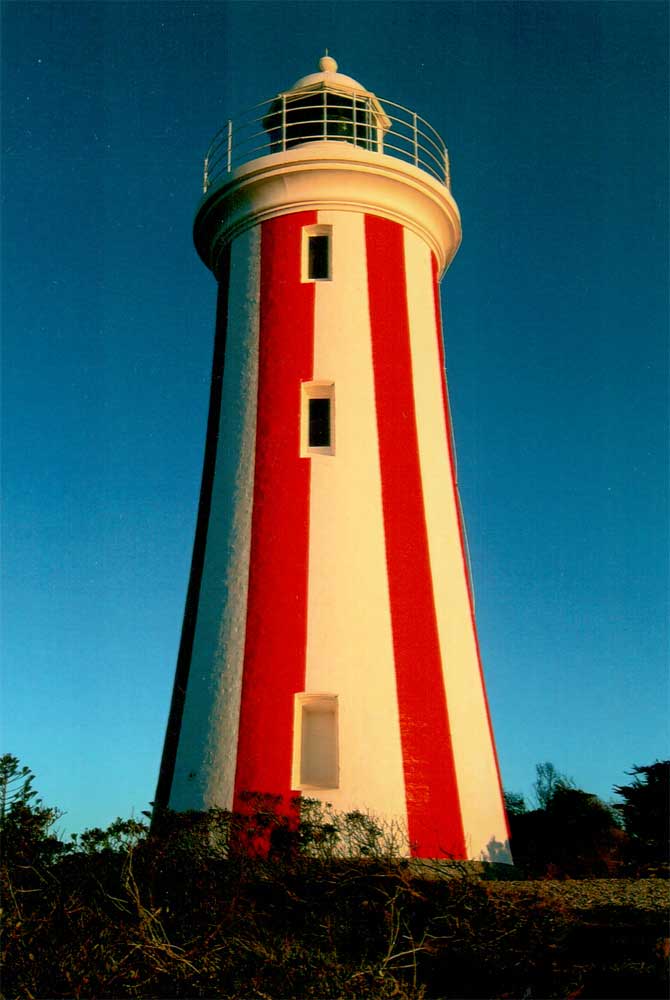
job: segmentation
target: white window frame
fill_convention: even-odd
[[[339,788],[340,769],[339,750],[339,713],[338,696],[330,693],[311,693],[303,692],[295,694],[294,703],[294,729],[292,771],[292,788],[305,791],[316,790],[333,790]],[[334,716],[334,751],[335,761],[333,778],[335,783],[321,784],[302,781],[303,759],[303,722],[306,713],[311,711],[326,711]]]
[[[332,280],[333,245],[332,226],[318,224],[303,227],[302,232],[301,273],[301,279],[303,283],[314,283]],[[328,274],[324,277],[309,277],[309,236],[328,236]]]

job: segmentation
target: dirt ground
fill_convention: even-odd
[[[531,899],[558,900],[571,910],[588,910],[606,907],[618,907],[657,912],[670,912],[670,880],[658,878],[624,878],[608,879],[604,878],[577,880],[545,880],[494,882],[487,883],[488,890],[495,894],[513,893],[517,896],[524,895]]]

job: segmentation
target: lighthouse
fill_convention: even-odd
[[[438,284],[461,243],[461,226],[442,139],[418,114],[367,90],[325,55],[314,72],[224,128],[215,138],[205,161],[204,192],[193,227],[196,250],[219,284],[212,382],[201,492],[180,649],[155,803],[176,810],[237,809],[250,792],[321,800],[344,812],[359,810],[406,831],[407,853],[414,857],[509,862],[509,842],[500,778],[479,653],[458,491],[445,375]]]

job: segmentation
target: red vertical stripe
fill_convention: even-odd
[[[380,455],[385,538],[402,749],[410,837],[414,856],[466,858],[466,853],[443,679],[424,508],[413,391],[411,354],[405,278],[403,232],[400,224],[366,215],[366,240],[373,360]]]
[[[463,569],[467,583],[470,613],[480,677],[492,750],[496,768],[501,804],[505,803],[499,765],[484,678],[475,619],[472,586],[467,558],[462,514],[457,485],[452,426],[447,391],[439,291],[439,284],[437,260],[433,254],[432,260],[435,318],[441,370],[441,382],[446,436],[448,448],[454,501],[457,516],[461,551],[463,563]],[[509,825],[503,806],[508,837],[510,836]]]
[[[313,377],[314,284],[300,282],[302,227],[316,222],[315,211],[282,216],[262,223],[261,246],[259,366],[255,472],[244,667],[235,788],[235,808],[240,808],[242,792],[272,793],[290,800],[294,693],[304,690],[307,624],[308,544],[310,464],[300,457],[300,383]]]

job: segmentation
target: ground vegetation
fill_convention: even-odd
[[[0,875],[4,910],[2,998],[222,998],[398,998],[404,1000],[487,998],[658,998],[666,996],[668,880],[658,877],[552,878],[487,881],[460,864],[414,867],[400,856],[399,834],[360,812],[340,815],[313,802],[287,805],[269,796],[249,795],[244,811],[153,815],[153,823],[120,819],[107,828],[89,830],[65,843],[52,833],[58,813],[38,802],[16,760],[6,764],[7,782],[16,775],[1,824],[3,842]],[[603,828],[589,799],[566,797],[554,806],[589,820],[588,844],[598,843]]]

